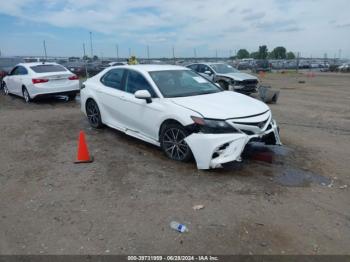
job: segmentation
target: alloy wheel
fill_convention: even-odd
[[[87,104],[86,107],[86,111],[88,119],[91,125],[92,126],[96,128],[99,127],[101,122],[99,109],[97,105],[94,101],[90,100]]]
[[[30,96],[26,88],[24,88],[23,92],[23,96],[26,103],[29,103],[30,101]]]
[[[168,157],[174,160],[182,161],[186,159],[188,155],[190,150],[186,142],[185,141],[186,136],[187,136],[183,130],[176,128],[169,128],[164,132],[163,139],[162,144],[163,142],[163,148],[165,152]]]
[[[8,95],[9,93],[6,83],[4,83],[3,86],[3,91],[5,95]]]

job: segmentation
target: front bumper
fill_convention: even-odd
[[[247,143],[253,140],[262,140],[266,137],[273,138],[271,144],[282,145],[279,134],[278,127],[275,121],[273,119],[270,123],[270,128],[261,133],[252,135],[248,135],[244,133],[218,134],[214,134],[194,133],[188,136],[185,140],[191,149],[197,164],[197,169],[208,169],[221,167],[222,164],[234,161],[241,161],[241,155]]]

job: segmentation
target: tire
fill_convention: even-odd
[[[30,95],[27,89],[25,88],[27,87],[23,87],[22,93],[23,95],[23,97],[26,103],[30,103],[31,101]]]
[[[76,94],[70,94],[72,95],[68,95],[68,100],[72,101],[75,100],[76,96]]]
[[[88,119],[89,123],[92,127],[97,129],[102,127],[103,126],[100,112],[99,108],[97,104],[94,100],[90,99],[86,102],[86,112]]]
[[[179,124],[168,124],[163,127],[161,132],[160,139],[161,147],[166,156],[171,159],[176,161],[187,162],[192,158],[192,153],[190,148],[187,144],[184,139],[188,136],[188,132],[184,127]]]
[[[224,90],[228,90],[228,83],[224,81],[220,80],[222,81],[219,81],[218,83],[222,89],[223,88]]]
[[[2,89],[3,89],[4,95],[8,95],[9,93],[9,91],[5,82],[3,82]]]

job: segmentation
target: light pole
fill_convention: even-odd
[[[119,61],[119,47],[117,43],[116,45],[116,51],[117,61]]]
[[[90,36],[90,44],[91,58],[93,58],[93,51],[92,36],[92,32],[91,31],[89,32]]]
[[[43,42],[44,52],[45,58],[45,62],[47,59],[47,55],[46,44],[45,40]]]

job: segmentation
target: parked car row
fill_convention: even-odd
[[[237,90],[241,92],[250,92],[249,84],[245,85],[247,80],[254,81],[254,87],[258,82],[257,78],[244,74],[226,64],[220,63],[208,63],[206,64],[193,64],[188,67],[165,65],[120,65],[108,67],[94,76],[86,80],[81,87],[80,94],[81,110],[86,116],[92,128],[100,128],[105,125],[152,144],[160,147],[166,156],[173,160],[180,161],[187,161],[194,157],[198,169],[216,168],[228,162],[240,161],[242,152],[248,143],[254,141],[260,141],[270,145],[281,145],[277,123],[272,117],[271,111],[266,104],[250,97],[230,90]],[[57,95],[68,95],[72,100],[79,91],[79,84],[78,77],[63,66],[56,63],[20,63],[3,79],[5,94],[13,94],[23,97],[26,103],[38,97]]]

